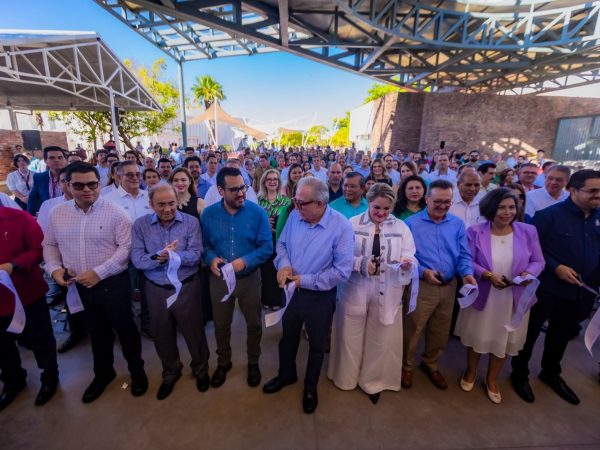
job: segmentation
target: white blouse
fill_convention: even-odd
[[[6,182],[8,187],[13,193],[17,192],[25,196],[28,196],[33,186],[33,177],[34,173],[28,169],[26,174],[24,175],[17,170],[16,170],[8,174]]]

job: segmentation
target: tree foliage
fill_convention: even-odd
[[[196,82],[191,89],[193,94],[194,100],[200,103],[203,103],[207,110],[215,101],[222,101],[226,99],[222,85],[215,80],[211,75],[204,75],[196,78]]]
[[[163,57],[153,63],[151,67],[141,66],[136,68],[130,60],[124,60],[124,65],[135,74],[140,82],[157,101],[162,108],[162,111],[129,111],[120,113],[120,122],[118,127],[120,138],[128,148],[134,149],[133,140],[137,137],[158,134],[171,122],[177,118],[179,94],[177,87],[172,81],[165,80],[164,75],[166,63]],[[87,143],[94,146],[98,139],[107,134],[112,134],[111,116],[109,111],[99,111],[95,112],[83,111],[65,111],[51,113],[51,118],[63,120],[71,131],[83,136]]]
[[[386,84],[374,83],[369,89],[366,94],[368,94],[363,103],[365,104],[377,99],[381,98],[390,93],[400,92],[400,88]]]

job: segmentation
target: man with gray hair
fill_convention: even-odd
[[[155,347],[163,367],[163,381],[156,396],[160,401],[170,395],[176,382],[181,376],[183,367],[177,346],[177,328],[182,332],[191,356],[191,369],[197,381],[197,389],[201,392],[208,390],[210,381],[208,373],[208,362],[209,352],[203,324],[201,303],[198,298],[200,294],[199,264],[202,250],[202,242],[199,222],[192,215],[184,214],[177,210],[177,200],[174,188],[168,184],[158,184],[149,190],[150,205],[155,212],[139,218],[135,221],[132,231],[132,246],[131,259],[136,268],[145,272],[145,291],[148,297],[148,307],[151,331],[154,338]],[[177,271],[177,277],[182,286],[174,302],[169,307],[166,300],[177,291],[169,274],[170,266],[175,263],[170,258],[176,254],[181,263]]]
[[[570,179],[571,171],[569,167],[562,165],[553,165],[546,174],[543,188],[530,191],[526,193],[526,208],[525,212],[527,220],[531,220],[536,212],[546,208],[554,204],[565,200],[569,197],[569,193],[565,189]]]
[[[352,271],[354,238],[354,233],[349,221],[340,213],[328,206],[328,186],[317,178],[304,178],[299,181],[294,201],[296,208],[291,212],[277,244],[277,256],[274,262],[278,270],[277,279],[282,288],[289,282],[295,283],[295,288],[282,319],[283,335],[279,345],[280,366],[278,375],[263,386],[263,391],[268,394],[274,393],[297,381],[296,358],[302,326],[305,325],[309,338],[309,354],[304,383],[303,408],[306,414],[314,412],[318,404],[317,387],[336,301],[336,285],[348,279]]]

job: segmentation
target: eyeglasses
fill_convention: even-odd
[[[141,178],[142,174],[139,172],[131,172],[123,174],[123,175],[128,178]]]
[[[232,188],[227,187],[223,188],[233,194],[237,194],[240,192],[244,193],[247,192],[248,188],[248,186],[246,185],[241,185],[243,186],[235,187],[230,187]]]
[[[440,207],[444,206],[445,207],[449,207],[452,205],[453,201],[451,200],[433,200],[432,202],[436,207]]]
[[[600,189],[588,189],[580,188],[582,189],[578,189],[578,191],[581,191],[591,195],[595,195],[600,194]]]
[[[315,200],[304,202],[300,200],[294,198],[293,201],[297,209],[301,210],[304,207],[311,204],[319,202]]]
[[[73,183],[69,183],[73,188],[74,190],[78,191],[82,191],[87,187],[91,190],[96,190],[99,186],[99,182],[89,182],[87,183],[75,182]]]

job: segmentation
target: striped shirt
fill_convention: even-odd
[[[74,199],[57,206],[50,212],[49,221],[43,244],[46,269],[49,274],[62,267],[66,268],[76,275],[92,269],[102,280],[127,270],[131,245],[131,234],[132,222],[127,212],[118,205],[100,198],[88,209],[87,214],[76,205]]]

